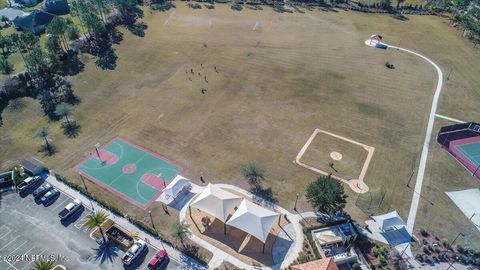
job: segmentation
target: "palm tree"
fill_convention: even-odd
[[[64,103],[61,103],[57,105],[54,113],[59,117],[65,117],[69,129],[71,128],[71,124],[69,119],[68,116],[69,115],[71,114],[71,108],[68,104]]]
[[[103,239],[103,242],[106,243],[107,241],[104,234],[103,230],[101,226],[107,219],[107,215],[105,212],[101,211],[96,211],[91,214],[87,216],[87,219],[86,226],[91,229],[96,228],[98,228]]]
[[[176,239],[180,240],[181,243],[184,248],[185,248],[184,240],[192,233],[189,230],[189,226],[191,226],[184,221],[180,221],[182,222],[177,222],[172,226],[172,230],[171,235]]]
[[[246,178],[250,185],[255,186],[259,185],[259,181],[264,179],[264,175],[265,171],[256,164],[252,162],[248,164],[243,166],[242,168],[242,172],[245,178]]]
[[[32,270],[51,270],[53,267],[54,261],[46,260],[40,260],[35,262],[32,268]]]
[[[48,128],[49,127],[43,127],[39,129],[38,129],[35,134],[35,137],[42,138],[45,140],[45,146],[46,146],[48,150],[49,148],[50,150],[51,146],[48,140],[47,136],[48,136],[50,132]]]

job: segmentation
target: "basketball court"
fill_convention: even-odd
[[[104,145],[95,149],[89,156],[74,167],[74,171],[87,178],[102,187],[135,205],[143,209],[148,208],[161,194],[163,189],[179,174],[184,170],[180,165],[155,153],[121,137],[115,137]]]

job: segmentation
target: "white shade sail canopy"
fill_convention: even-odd
[[[273,225],[278,218],[279,214],[270,210],[266,209],[247,200],[243,198],[243,200],[238,208],[231,218],[228,220],[227,225],[235,227],[253,236],[261,241],[265,243]]]
[[[220,220],[225,223],[230,213],[241,201],[242,197],[235,195],[209,183],[205,189],[193,201],[190,206],[196,208],[209,214]]]
[[[166,198],[171,197],[176,198],[182,191],[191,187],[191,181],[179,175],[177,175],[177,177],[172,181],[164,188],[162,192],[168,197]]]
[[[392,229],[396,227],[402,227],[406,225],[402,218],[399,215],[396,211],[395,211],[382,215],[376,216],[372,216],[372,217],[382,230],[387,230]]]

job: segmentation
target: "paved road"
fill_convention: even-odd
[[[63,193],[50,205],[46,206],[36,203],[31,195],[21,196],[15,193],[11,192],[2,194],[0,198],[0,257],[0,270],[26,270],[31,268],[34,262],[32,257],[43,258],[53,257],[69,269],[77,270],[88,269],[123,269],[127,270],[134,269],[146,270],[148,261],[157,251],[151,247],[129,267],[123,265],[120,258],[125,252],[114,245],[107,249],[102,249],[94,240],[89,237],[91,230],[85,226],[86,216],[91,212],[85,208],[63,224],[59,221],[58,214],[65,205],[73,200]],[[166,269],[170,270],[181,269],[180,265],[171,259],[169,262],[164,264],[161,269]],[[6,261],[6,256],[13,260]]]

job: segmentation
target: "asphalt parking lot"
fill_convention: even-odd
[[[58,213],[68,204],[74,200],[62,193],[57,199],[47,206],[35,202],[32,195],[27,193],[22,195],[12,192],[7,192],[0,195],[0,270],[24,270],[31,269],[35,260],[43,259],[53,259],[70,269],[138,269],[142,270],[147,269],[148,260],[157,252],[152,246],[129,266],[123,265],[121,261],[124,251],[112,244],[105,248],[89,237],[91,230],[85,224],[87,215],[92,212],[85,208],[64,222],[59,222]],[[170,260],[162,265],[160,269],[174,270],[183,268],[177,262]]]

